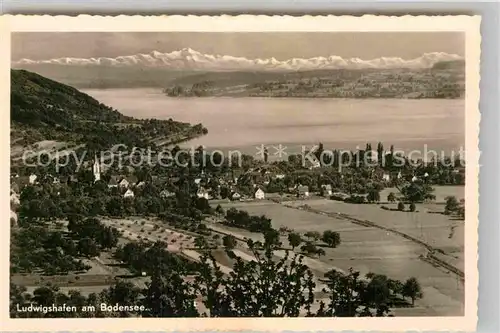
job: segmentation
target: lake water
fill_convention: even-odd
[[[194,146],[203,145],[210,149],[219,149],[223,150],[237,149],[250,154],[256,153],[256,147],[263,144],[268,146],[281,144],[287,148],[287,152],[299,152],[302,146],[310,147],[321,141],[327,149],[353,149],[357,147],[364,148],[367,142],[371,142],[374,149],[380,140],[387,150],[392,143],[396,149],[411,150],[423,150],[425,144],[429,148],[448,153],[452,150],[458,151],[465,143],[465,100],[440,100],[352,99],[242,98],[168,98],[158,90],[144,89],[110,89],[108,90],[86,90],[85,92],[105,104],[115,108],[125,115],[141,118],[171,119],[193,123],[202,123],[208,130],[208,134],[189,143]]]

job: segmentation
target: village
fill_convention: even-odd
[[[387,171],[382,166],[353,168],[348,167],[341,173],[317,162],[305,167],[291,167],[293,162],[271,162],[256,159],[246,168],[188,168],[188,172],[170,171],[168,176],[127,166],[121,170],[111,167],[105,170],[95,154],[94,159],[87,161],[85,169],[76,174],[60,176],[40,172],[21,175],[11,174],[11,223],[13,227],[27,223],[18,220],[19,211],[28,219],[38,217],[65,228],[64,213],[98,217],[103,225],[117,229],[121,246],[131,242],[165,242],[167,251],[193,262],[199,261],[204,247],[209,247],[224,271],[230,272],[233,261],[223,250],[230,242],[232,250],[245,260],[255,260],[245,245],[248,240],[263,241],[261,232],[273,228],[279,231],[280,244],[286,244],[296,237],[303,246],[292,247],[307,257],[307,264],[319,278],[334,267],[345,272],[353,268],[365,274],[376,273],[404,280],[408,272],[396,273],[395,268],[400,267],[402,260],[412,264],[412,272],[437,278],[432,280],[422,280],[422,289],[439,288],[439,298],[432,293],[417,302],[417,306],[396,308],[397,315],[442,314],[460,310],[460,300],[456,299],[463,287],[463,223],[460,219],[464,205],[464,168],[424,166],[417,168],[405,167]],[[77,287],[83,293],[100,292],[118,276],[130,275],[128,269],[117,269],[115,255],[107,250],[94,257],[90,255],[85,261],[91,268],[86,274],[64,279],[53,278],[62,290]],[[15,274],[13,280],[32,289],[52,279]],[[339,235],[334,247],[322,247],[322,235],[330,233]],[[149,278],[147,271],[127,279],[144,288]],[[426,192],[414,194],[405,191],[413,184]],[[317,298],[327,297],[321,292],[322,282],[317,279]],[[443,296],[450,300],[444,307],[437,303]],[[250,220],[257,219],[253,228],[243,217]],[[449,289],[450,281],[455,281],[456,287]],[[285,256],[281,249],[277,256]],[[241,212],[243,220],[236,216]]]

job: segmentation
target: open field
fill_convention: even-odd
[[[373,205],[369,204],[361,205],[351,204],[329,200],[320,199],[307,201],[307,205],[313,209],[331,213],[342,213],[363,220],[367,220],[375,223],[381,226],[391,228],[404,233],[422,241],[431,246],[442,251],[449,257],[446,261],[452,263],[462,270],[464,269],[463,257],[464,247],[464,221],[434,212],[441,212],[445,209],[442,205],[430,204],[417,204],[417,211],[411,212],[390,211],[381,209],[379,205]],[[386,205],[387,207],[395,209],[397,204]],[[301,202],[295,202],[294,205],[301,205]]]
[[[433,194],[436,196],[435,203],[445,203],[445,198],[448,196],[455,196],[458,200],[465,199],[465,186],[433,186],[434,190]],[[393,187],[394,188],[386,188],[381,191],[380,194],[381,201],[387,201],[387,196],[392,192],[398,196],[399,194],[399,190]],[[443,210],[444,208],[440,209]]]
[[[463,284],[456,275],[443,268],[434,266],[419,259],[419,255],[424,255],[428,252],[426,248],[412,241],[374,227],[364,227],[340,218],[334,218],[291,208],[269,202],[243,202],[224,204],[225,209],[232,207],[248,211],[252,215],[265,215],[272,219],[273,227],[278,228],[283,225],[293,229],[298,232],[333,230],[339,232],[342,243],[335,249],[324,247],[326,255],[318,259],[314,258],[307,258],[306,264],[317,274],[324,273],[334,267],[346,271],[351,267],[363,274],[370,272],[387,275],[391,278],[403,280],[413,276],[419,280],[423,288],[424,298],[417,301],[416,308],[398,309],[395,314],[399,316],[432,315],[461,315],[463,311]],[[297,206],[306,203],[317,208],[332,207],[333,212],[339,203],[323,199],[294,202]],[[248,237],[253,234],[243,230],[232,228],[220,224],[215,226],[218,230],[230,233],[240,237]],[[374,205],[355,205],[340,203],[343,208],[347,210],[344,206],[372,208],[381,214],[389,214],[393,212],[385,211]],[[388,221],[391,215],[379,215]],[[287,239],[283,237],[282,242],[287,245]],[[365,218],[370,219],[371,209]],[[432,216],[438,215],[425,213]],[[261,235],[254,234],[257,238]],[[439,216],[443,219],[448,217]],[[394,212],[404,214],[408,213]]]

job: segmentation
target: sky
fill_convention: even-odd
[[[404,59],[412,59],[431,52],[444,52],[464,56],[465,48],[465,36],[461,32],[389,32],[295,33],[239,33],[225,32],[221,33],[193,32],[121,32],[117,33],[101,32],[94,33],[74,32],[17,32],[12,34],[12,62],[25,58],[36,60],[43,60],[66,57],[88,58],[93,57],[113,57],[158,51],[163,53],[170,52],[189,47],[201,53],[227,55],[250,58],[268,58],[275,57],[278,61],[293,58],[307,58],[336,55],[345,58],[357,57],[366,60],[382,57],[400,57]]]

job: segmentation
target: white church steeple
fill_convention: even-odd
[[[94,179],[95,181],[99,181],[100,179],[100,172],[101,172],[100,168],[100,164],[98,160],[96,155],[95,154],[93,168]]]

